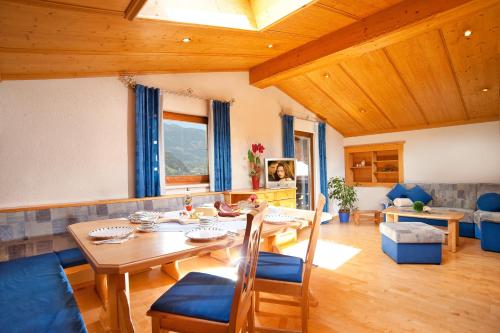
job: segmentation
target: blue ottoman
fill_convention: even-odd
[[[382,250],[398,264],[440,264],[442,256],[442,245],[444,237],[444,232],[434,227],[422,222],[407,222],[403,223],[393,222],[386,222],[379,225],[382,237]]]

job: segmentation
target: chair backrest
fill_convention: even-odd
[[[321,219],[323,209],[326,200],[324,195],[320,194],[319,198],[318,198],[314,216],[311,228],[311,232],[306,256],[303,281],[304,286],[308,286],[309,281],[313,262],[320,229]]]
[[[252,302],[252,296],[255,277],[258,258],[258,254],[265,211],[268,203],[260,204],[259,209],[247,215],[247,224],[241,253],[242,257],[239,264],[238,271],[238,280],[236,284],[229,324],[229,332],[239,332],[246,321],[248,312]]]

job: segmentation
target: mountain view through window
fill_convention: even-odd
[[[164,142],[165,176],[172,176],[208,175],[208,161],[207,138],[207,125],[203,124],[172,120],[163,120]]]

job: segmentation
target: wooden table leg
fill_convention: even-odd
[[[102,274],[96,273],[95,276],[95,289],[97,293],[100,298],[104,308],[106,308],[108,300],[107,274]]]
[[[123,274],[107,274],[108,298],[108,310],[111,332],[133,333],[134,331],[132,320],[130,316],[130,306],[129,302],[130,298],[129,293],[128,272]]]
[[[448,246],[450,251],[452,252],[456,252],[456,248],[458,244],[458,236],[459,238],[458,225],[459,225],[457,220],[448,220]]]
[[[177,281],[181,279],[182,278],[182,274],[180,269],[179,266],[179,262],[177,261],[173,261],[173,262],[161,265],[163,273],[164,272],[175,280]]]
[[[358,211],[354,211],[353,213],[353,217],[354,223],[355,225],[359,225],[360,213]]]
[[[381,213],[380,211],[376,211],[374,214],[374,221],[376,224],[380,224],[381,222]]]

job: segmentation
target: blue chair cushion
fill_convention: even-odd
[[[14,260],[0,263],[0,331],[22,333],[46,332],[85,333],[87,332],[70,285],[56,255],[52,253]]]
[[[163,312],[195,318],[218,322],[229,323],[232,304],[235,288],[235,282],[229,279],[208,274],[196,272],[191,272],[179,281],[166,292],[151,306],[151,310]]]
[[[56,254],[60,261],[61,265],[63,268],[67,268],[80,265],[87,264],[87,261],[83,254],[79,248],[74,248],[70,249],[57,252],[56,253]]]
[[[407,190],[404,186],[400,184],[396,184],[391,190],[390,192],[386,194],[387,197],[393,201],[397,198],[406,198],[407,196]]]
[[[413,202],[418,201],[420,201],[427,205],[432,199],[432,196],[423,190],[420,186],[417,185],[412,188],[408,190],[406,194],[408,198],[412,200]]]
[[[279,254],[266,252],[259,252],[259,256],[256,273],[256,278],[273,280],[302,283],[303,261],[301,258]]]
[[[496,212],[500,212],[500,194],[494,193],[487,193],[480,196],[477,201],[477,205],[480,210],[485,211]]]

